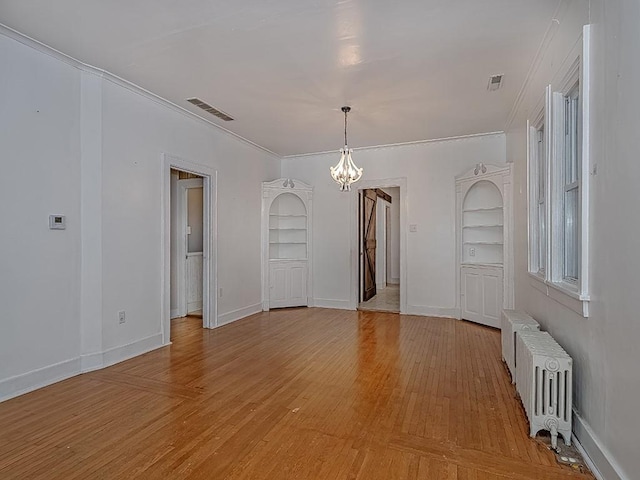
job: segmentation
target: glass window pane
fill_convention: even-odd
[[[573,281],[577,280],[579,275],[579,255],[580,251],[579,236],[579,188],[576,187],[565,192],[564,198],[564,278]]]
[[[546,215],[544,202],[540,202],[538,205],[538,234],[537,238],[538,246],[538,269],[541,273],[545,270],[546,264],[546,248],[545,219]]]

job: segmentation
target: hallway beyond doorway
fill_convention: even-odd
[[[398,313],[400,312],[400,289],[399,285],[389,284],[383,289],[377,291],[376,295],[366,302],[361,302],[358,306],[358,310],[369,311],[378,311]]]

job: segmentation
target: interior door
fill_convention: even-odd
[[[203,190],[203,180],[199,178],[177,180],[178,192],[179,237],[178,246],[178,303],[179,317],[201,311],[203,307],[203,245],[204,237],[203,233],[204,217]]]
[[[362,197],[361,226],[361,230],[363,237],[362,245],[363,251],[362,259],[363,265],[362,271],[363,279],[363,283],[362,301],[367,301],[376,295],[376,212],[377,194],[375,190],[371,189],[364,189]]]

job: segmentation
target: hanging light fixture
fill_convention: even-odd
[[[343,106],[341,110],[344,112],[345,118],[345,123],[344,136],[345,140],[344,147],[341,151],[341,159],[335,167],[330,167],[330,172],[332,177],[340,186],[340,191],[350,191],[350,185],[358,181],[361,177],[363,172],[363,168],[358,168],[354,163],[351,156],[352,154],[352,150],[348,148],[347,137],[347,114],[352,109],[348,106]]]

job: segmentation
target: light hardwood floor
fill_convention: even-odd
[[[500,357],[499,331],[457,320],[309,308],[281,310],[258,314],[215,330],[202,330],[198,318],[173,321],[172,345],[103,370],[85,374],[0,404],[0,479],[121,479],[361,479],[365,480],[424,479],[482,480],[487,479],[592,479],[557,464],[551,452],[527,435],[527,425]]]

